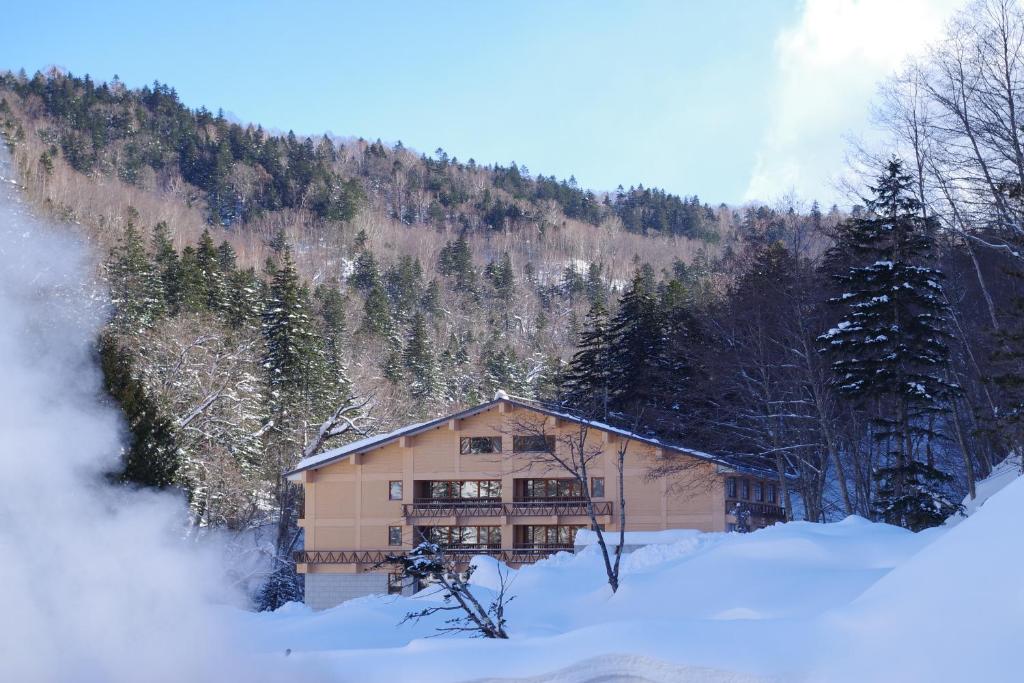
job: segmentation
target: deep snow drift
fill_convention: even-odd
[[[238,615],[238,628],[257,651],[293,650],[291,659],[316,664],[349,681],[557,680],[566,683],[591,680],[692,681],[806,680],[817,681],[1018,681],[1016,635],[1024,618],[1024,591],[1013,577],[1024,559],[1024,540],[1019,531],[1019,514],[1024,508],[1024,480],[1016,480],[955,528],[917,533],[852,517],[835,524],[790,523],[745,535],[665,532],[665,543],[644,547],[625,558],[622,588],[613,596],[606,587],[596,547],[575,555],[563,554],[515,572],[508,614],[511,642],[444,638],[428,639],[436,622],[397,626],[404,613],[429,598],[367,597],[317,614],[295,604],[268,615]],[[480,557],[476,581],[482,589],[495,584],[497,564]]]

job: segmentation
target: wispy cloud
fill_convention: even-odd
[[[746,200],[771,200],[791,191],[806,199],[816,198],[828,204],[838,198],[832,182],[842,169],[846,144],[843,136],[863,134],[869,127],[870,104],[879,81],[897,69],[910,56],[940,36],[946,20],[963,1],[948,0],[805,0],[798,23],[782,31],[776,41],[776,79],[774,104],[767,113],[770,119],[745,195]]]

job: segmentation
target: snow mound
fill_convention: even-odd
[[[1021,680],[1016,634],[1024,620],[1024,588],[1019,580],[1020,568],[1024,561],[1024,537],[1020,530],[1020,515],[1024,507],[1024,479],[1015,478],[971,517],[938,536],[936,540],[873,585],[846,609],[837,610],[833,617],[836,658],[825,667],[825,680],[982,681]],[[904,672],[894,678],[892,672]]]
[[[767,678],[706,668],[674,665],[647,657],[623,655],[608,655],[589,659],[551,673],[525,678],[485,678],[473,683],[683,683],[766,683]]]
[[[1015,454],[1008,457],[999,464],[995,466],[990,474],[976,484],[976,497],[972,499],[969,495],[963,499],[964,512],[950,517],[946,523],[947,527],[955,526],[978,511],[987,500],[1021,476],[1022,460],[1020,455]]]

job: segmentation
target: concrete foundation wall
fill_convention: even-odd
[[[379,572],[361,572],[359,573],[313,573],[305,575],[305,604],[317,610],[333,607],[347,600],[373,594],[387,594],[387,574]]]

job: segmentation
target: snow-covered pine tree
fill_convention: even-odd
[[[664,372],[665,332],[654,280],[653,269],[646,265],[637,270],[627,290],[620,300],[619,308],[610,325],[609,334],[611,340],[610,373],[607,384],[610,388],[609,412],[620,413],[626,421],[633,423],[639,416],[644,423],[643,415],[648,409],[664,399]]]
[[[843,293],[831,301],[842,311],[837,325],[819,337],[825,352],[830,354],[840,393],[862,406],[871,406],[876,438],[888,445],[888,463],[874,472],[878,487],[873,507],[882,520],[916,530],[939,524],[957,508],[943,494],[951,477],[918,457],[921,444],[938,437],[928,417],[943,413],[959,388],[946,380],[950,358],[947,323],[948,313],[940,283],[944,275],[932,266],[935,220],[924,216],[912,188],[912,179],[895,156],[887,163],[866,204],[866,212],[843,225],[838,242],[828,253],[826,263]]]
[[[120,332],[132,334],[149,325],[167,311],[163,291],[163,282],[147,253],[140,234],[129,221],[117,246],[112,250],[106,266],[106,271],[111,300],[115,309],[113,324]]]
[[[180,303],[181,278],[179,257],[171,239],[170,230],[166,222],[161,221],[153,228],[152,241],[153,260],[156,271],[162,282],[162,288],[166,309],[172,314],[176,314]]]
[[[408,373],[410,382],[409,387],[410,394],[417,400],[421,402],[427,402],[437,394],[439,381],[436,364],[432,350],[425,318],[421,312],[417,311],[413,317],[408,337],[403,353],[403,363]]]
[[[263,362],[266,378],[268,411],[273,428],[267,432],[267,448],[274,466],[279,474],[276,495],[279,512],[276,561],[279,565],[275,571],[289,577],[292,583],[283,582],[280,575],[266,585],[258,599],[261,608],[273,609],[302,591],[300,581],[295,572],[291,554],[299,535],[296,525],[299,494],[280,474],[294,465],[304,448],[307,430],[319,424],[331,409],[326,407],[325,379],[327,375],[322,350],[309,314],[310,308],[308,292],[301,284],[289,247],[286,243],[281,249],[279,262],[275,267],[263,318],[263,335],[267,346]]]

